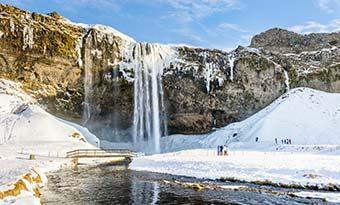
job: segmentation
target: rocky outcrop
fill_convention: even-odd
[[[308,34],[304,35],[295,33],[294,32],[278,28],[274,28],[254,36],[251,41],[251,47],[258,48],[262,49],[268,52],[277,53],[293,53],[297,54],[302,52],[315,51],[323,49],[329,49],[335,47],[340,47],[340,32],[332,33],[316,33]]]
[[[56,13],[45,15],[31,13],[6,5],[0,5],[0,77],[21,82],[26,90],[51,112],[63,118],[83,123],[100,138],[111,141],[128,141],[131,136],[134,112],[134,81],[136,65],[135,41],[112,28],[100,25],[88,26],[71,23]],[[164,99],[166,122],[170,133],[196,134],[209,132],[215,127],[221,127],[250,116],[270,103],[290,87],[305,86],[327,91],[340,92],[339,34],[312,34],[305,36],[280,29],[273,29],[253,37],[251,48],[241,46],[229,53],[218,50],[177,46],[168,47],[164,50],[171,51],[171,62],[160,63],[162,71],[162,86],[164,93]],[[150,53],[152,47],[145,44],[146,53]],[[163,59],[162,53],[156,53]],[[164,47],[159,45],[160,51]]]
[[[262,53],[275,62],[281,65],[285,70],[289,71],[289,75],[291,87],[309,87],[320,90],[331,92],[340,92],[340,32],[332,33],[309,34],[303,35],[282,29],[274,28],[255,36],[251,42],[251,46],[260,49]]]
[[[17,81],[22,82],[25,90],[35,96],[39,101],[48,106],[49,110],[63,116],[75,118],[81,114],[82,91],[83,87],[82,78],[82,70],[77,63],[77,43],[85,29],[80,27],[70,25],[64,22],[60,17],[56,18],[55,17],[26,12],[10,6],[0,5],[1,14],[0,15],[1,34],[0,43],[0,76]],[[68,112],[61,112],[64,110],[68,110]]]

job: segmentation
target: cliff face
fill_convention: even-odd
[[[193,134],[209,132],[214,127],[220,127],[245,118],[253,114],[273,101],[290,87],[305,86],[332,92],[340,92],[339,33],[331,34],[312,34],[308,37],[278,29],[270,30],[253,38],[250,48],[240,47],[229,53],[217,50],[179,46],[168,46],[137,43],[132,39],[109,27],[97,25],[89,26],[74,24],[55,13],[44,15],[26,12],[10,6],[0,5],[0,77],[21,82],[27,92],[33,95],[51,112],[63,118],[83,123],[101,138],[111,141],[127,141],[131,135],[135,108],[134,103],[136,94],[134,83],[137,67],[147,65],[141,59],[148,55],[154,56],[153,60],[162,59],[152,64],[153,68],[160,70],[165,110],[164,121],[168,128],[169,133],[180,133]],[[139,47],[145,49],[140,53],[136,53]]]
[[[334,92],[339,92],[340,88],[340,32],[302,35],[282,29],[274,28],[255,36],[251,42],[251,47],[257,48],[261,50],[261,52],[275,62],[281,65],[285,70],[289,71],[290,83],[292,87],[309,87],[325,91]]]
[[[340,46],[340,32],[334,33],[315,33],[303,35],[299,34],[293,32],[278,28],[273,28],[254,36],[251,41],[251,47],[260,48],[267,51],[274,53],[293,53],[297,54],[303,52],[311,51],[315,51],[323,49],[327,49]]]

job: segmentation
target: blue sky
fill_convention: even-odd
[[[300,33],[321,32],[340,31],[340,0],[0,0],[1,3],[11,4],[20,8],[41,13],[57,12],[74,22],[92,24],[102,24],[109,25],[139,41],[172,44],[187,44],[197,46],[229,50],[239,45],[249,45],[251,36],[273,27],[280,27],[292,30]]]

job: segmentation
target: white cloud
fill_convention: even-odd
[[[298,33],[306,34],[311,33],[320,33],[339,32],[340,30],[340,19],[335,19],[330,22],[331,23],[326,24],[322,24],[318,22],[313,21],[305,22],[304,24],[298,25],[293,26],[287,29]]]
[[[340,10],[340,0],[318,0],[318,6],[319,6],[321,10],[328,11],[326,12],[330,13],[334,12],[334,10],[338,11],[339,8]]]
[[[231,30],[244,33],[248,32],[248,31],[235,24],[227,23],[223,23],[218,26],[219,29],[227,30]]]
[[[168,5],[173,9],[172,13],[168,16],[172,17],[176,17],[180,20],[182,21],[189,22],[208,16],[215,13],[222,12],[228,10],[240,8],[240,0],[157,0],[160,2]]]

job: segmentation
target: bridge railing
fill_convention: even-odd
[[[126,149],[107,149],[103,150],[97,149],[80,149],[76,150],[70,151],[66,153],[67,158],[72,158],[79,157],[77,158],[86,157],[132,157],[136,156],[136,153],[130,150]]]

